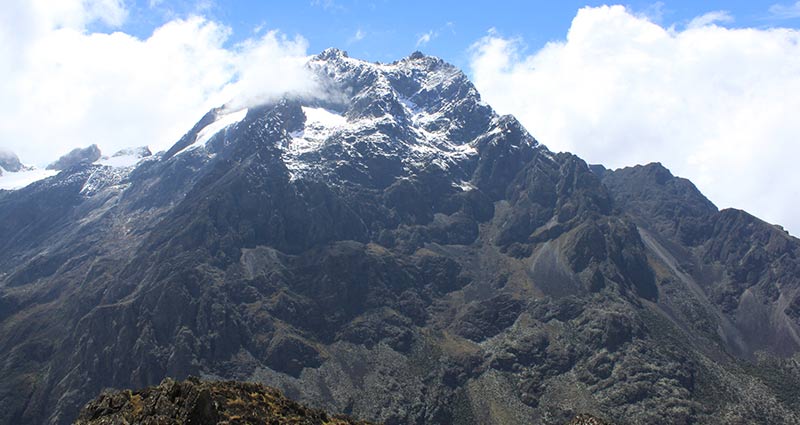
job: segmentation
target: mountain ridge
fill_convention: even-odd
[[[800,241],[743,212],[716,209],[694,186],[655,165],[609,171],[591,167],[573,154],[549,152],[513,117],[496,115],[461,72],[439,60],[417,54],[393,64],[372,64],[347,57],[340,51],[325,51],[309,65],[348,101],[339,104],[287,97],[238,111],[212,110],[171,149],[116,173],[96,164],[82,164],[20,190],[0,194],[0,360],[2,423],[70,423],[87,400],[104,389],[153,386],[165,378],[195,376],[267,382],[309,405],[385,423],[565,423],[579,412],[600,412],[616,423],[725,423],[732,420],[792,424],[800,411],[790,385],[800,382],[796,361],[800,303]]]

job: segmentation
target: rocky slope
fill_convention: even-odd
[[[540,145],[513,117],[494,114],[462,72],[436,58],[416,54],[392,64],[367,63],[328,49],[308,64],[334,95],[321,100],[289,97],[248,109],[219,108],[209,112],[173,148],[123,169],[85,162],[20,190],[0,194],[0,423],[70,423],[85,402],[105,388],[139,388],[190,375],[271,383],[291,397],[315,407],[389,424],[434,423],[565,423],[582,411],[620,423],[797,423],[800,410],[798,352],[800,324],[800,240],[739,210],[719,210],[691,185],[657,164],[610,171]]]
[[[606,422],[596,417],[590,415],[584,414],[578,414],[573,420],[568,423],[568,425],[611,425]]]
[[[159,425],[184,424],[266,424],[329,425],[369,425],[369,422],[359,421],[340,415],[332,416],[322,411],[304,406],[285,397],[279,390],[258,384],[232,381],[217,382],[203,381],[191,377],[185,381],[177,382],[168,378],[157,386],[135,391],[105,392],[83,408],[75,425],[113,425],[144,424]],[[605,421],[587,414],[579,414],[567,425],[609,425]]]
[[[342,416],[331,416],[324,412],[304,406],[286,398],[280,391],[262,385],[229,381],[225,382],[205,382],[194,379],[180,382],[167,379],[159,385],[139,391],[126,391],[104,394],[84,407],[75,425],[170,424],[285,424],[308,425],[370,425],[366,422],[358,421]]]

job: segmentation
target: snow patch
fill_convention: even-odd
[[[303,130],[291,133],[292,140],[288,147],[288,153],[294,155],[298,155],[318,149],[329,136],[347,124],[347,119],[343,116],[322,108],[301,107],[306,117],[305,126]]]
[[[58,174],[58,170],[33,169],[22,170],[18,172],[12,172],[4,171],[0,177],[0,189],[5,190],[17,190],[25,187],[33,183]]]
[[[347,122],[347,119],[343,116],[322,108],[301,107],[306,117],[306,126],[313,125],[315,124],[323,127],[332,128],[344,126]]]
[[[124,168],[131,167],[137,164],[142,158],[139,154],[129,154],[127,155],[122,155],[102,158],[94,163],[94,164],[113,167],[114,168]]]
[[[216,121],[202,128],[197,134],[195,142],[183,149],[179,153],[203,147],[212,137],[221,131],[241,121],[246,117],[248,110],[247,108],[241,110],[229,113],[227,113],[217,117]]]
[[[292,181],[296,178],[299,172],[305,171],[309,169],[309,165],[300,160],[298,157],[304,154],[318,150],[331,135],[347,126],[347,121],[346,117],[323,108],[304,107],[301,108],[306,117],[306,121],[303,130],[294,132],[290,134],[291,140],[287,147],[283,157],[285,165],[291,171]]]
[[[457,182],[453,182],[453,187],[459,188],[460,189],[464,192],[468,192],[476,189],[476,187],[470,183],[462,180],[463,181]]]

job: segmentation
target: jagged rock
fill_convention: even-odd
[[[85,148],[77,148],[64,155],[54,162],[48,165],[45,169],[52,170],[62,170],[82,164],[90,164],[101,158],[101,152],[97,145],[93,144]]]
[[[499,295],[488,300],[470,305],[459,319],[453,325],[454,331],[459,335],[474,341],[479,342],[496,335],[513,324],[521,312],[524,303],[518,300],[513,299],[507,296]]]
[[[23,169],[23,166],[20,161],[16,154],[12,152],[0,149],[0,168],[6,171],[11,172],[17,172]],[[0,169],[0,176],[2,172]]]
[[[152,154],[151,150],[146,146],[141,147],[123,149],[116,152],[111,156],[112,158],[116,157],[127,156],[134,156],[140,158],[145,158],[151,156]]]
[[[646,225],[660,233],[676,238],[682,243],[693,245],[703,240],[713,225],[712,217],[718,210],[689,180],[674,177],[661,163],[652,163],[647,165],[631,167],[613,171],[606,171],[603,175],[603,183],[611,190],[619,207],[634,216],[647,220]]]

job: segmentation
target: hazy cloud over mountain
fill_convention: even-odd
[[[8,100],[0,106],[0,137],[4,147],[17,153],[23,161],[46,164],[75,147],[97,143],[107,154],[124,147],[148,145],[157,150],[170,146],[208,109],[234,99],[240,104],[292,91],[306,93],[314,91],[314,85],[303,69],[306,41],[299,37],[289,39],[274,30],[231,46],[228,41],[232,30],[222,24],[200,17],[173,20],[159,27],[145,40],[120,32],[108,34],[86,30],[91,25],[117,26],[122,24],[127,13],[122,2],[115,0],[40,2],[12,0],[3,16],[17,18],[0,26],[0,96]]]

